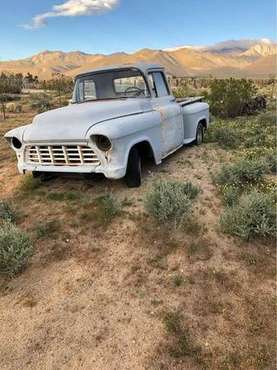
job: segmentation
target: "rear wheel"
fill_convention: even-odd
[[[195,144],[197,145],[201,145],[203,143],[204,135],[204,128],[202,124],[203,123],[199,123],[197,128],[196,135]]]
[[[125,178],[125,181],[128,187],[132,188],[135,187],[139,187],[141,184],[141,158],[139,152],[137,148],[132,148],[129,154],[128,162],[127,167]]]

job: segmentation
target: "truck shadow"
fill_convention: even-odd
[[[114,180],[107,179],[103,174],[97,174],[93,173],[89,174],[85,174],[63,173],[61,172],[47,177],[42,181],[45,186],[50,189],[52,187],[58,187],[62,186],[68,188],[81,188],[85,187],[86,189],[90,188],[94,188],[98,187],[106,191],[118,190],[126,187],[124,179]],[[181,158],[182,158],[195,146],[192,144],[188,144],[179,149],[175,152],[165,158],[161,164],[157,166],[151,158],[144,158],[142,162],[142,183],[148,182],[152,175],[160,174],[168,172],[168,167],[176,162]]]

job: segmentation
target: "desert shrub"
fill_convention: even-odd
[[[16,213],[9,203],[5,201],[1,201],[0,199],[0,219],[6,221],[14,222],[16,219]]]
[[[228,184],[230,186],[232,185],[236,187],[241,187],[245,185],[257,184],[263,180],[263,176],[267,173],[267,166],[264,161],[260,160],[251,160],[243,159],[235,163],[228,165],[224,165],[221,170],[217,175],[215,179],[219,185],[224,185]]]
[[[187,195],[190,200],[192,200],[196,198],[200,191],[199,187],[198,187],[194,185],[190,182],[184,182],[186,183],[181,183],[182,185],[183,192]]]
[[[263,113],[259,114],[258,118],[261,124],[275,125],[277,123],[277,119],[276,112],[271,112],[270,111]]]
[[[53,109],[53,105],[51,96],[47,94],[43,93],[41,94],[31,94],[30,97],[31,105],[32,109],[38,110],[36,111],[39,113],[41,113],[51,109]]]
[[[205,135],[205,141],[210,142],[217,142],[222,148],[233,149],[238,147],[241,143],[240,135],[238,130],[234,128],[230,127],[226,126],[219,127],[215,127],[211,126],[207,133],[207,135]]]
[[[277,170],[277,157],[275,152],[268,152],[263,158],[268,167],[269,172],[273,174],[276,174]]]
[[[190,215],[192,207],[192,200],[197,196],[199,189],[190,183],[185,183],[174,181],[160,181],[155,183],[153,188],[146,196],[144,202],[145,210],[160,223],[172,223],[176,228],[180,225],[186,217]]]
[[[215,80],[211,82],[209,98],[211,112],[215,115],[221,117],[225,118],[230,117],[235,117],[241,115],[243,111],[245,104],[249,103],[251,99],[256,92],[256,88],[253,81],[244,79],[237,79],[231,78],[229,79]]]
[[[97,199],[99,216],[100,220],[104,223],[108,223],[109,222],[117,215],[118,215],[121,209],[121,203],[113,194],[109,194],[104,196]]]
[[[46,221],[38,223],[35,227],[35,231],[37,239],[41,239],[51,237],[49,238],[55,237],[58,232],[60,231],[61,227],[61,225],[59,221],[57,220],[53,220],[49,221]]]
[[[173,95],[177,98],[182,98],[190,96],[193,97],[193,96],[197,96],[201,95],[201,92],[198,91],[194,88],[190,86],[186,85],[181,85],[183,86],[178,87],[173,90]]]
[[[227,208],[221,217],[221,225],[224,232],[237,236],[245,240],[257,237],[270,238],[274,238],[276,234],[276,221],[275,206],[273,197],[269,194],[260,193],[254,190],[252,192],[242,195],[239,201],[236,205]]]
[[[271,134],[266,129],[262,129],[259,125],[252,125],[252,128],[251,126],[246,130],[244,130],[244,146],[248,148],[255,147],[264,147],[268,146]]]
[[[32,255],[33,249],[32,243],[27,234],[26,234],[20,230],[10,222],[5,222],[0,227],[0,273],[5,275],[12,276],[21,271],[26,265],[30,256]]]
[[[226,185],[222,187],[222,194],[224,203],[229,206],[233,206],[238,201],[239,197],[241,194],[241,190],[235,186],[231,185],[232,186]]]

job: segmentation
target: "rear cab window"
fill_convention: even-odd
[[[138,76],[127,77],[117,78],[113,80],[115,93],[118,94],[130,94],[134,95],[135,94],[140,95],[147,96],[147,87],[145,83],[144,79],[142,75],[136,75]]]

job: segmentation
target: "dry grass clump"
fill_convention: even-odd
[[[24,195],[31,194],[32,194],[33,191],[37,189],[41,186],[41,182],[39,178],[35,178],[30,174],[26,175],[25,174],[22,178],[18,188],[19,193],[23,193]]]
[[[121,209],[121,202],[112,194],[108,194],[98,199],[99,211],[100,215],[99,213],[100,219],[104,222],[102,223],[107,223],[111,221],[116,215],[118,215]]]
[[[164,316],[163,320],[168,337],[170,343],[168,349],[170,355],[174,358],[181,358],[187,356],[191,356],[198,360],[200,360],[201,348],[195,344],[188,330],[184,327],[183,322],[183,317],[179,311],[168,311]]]

